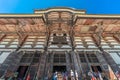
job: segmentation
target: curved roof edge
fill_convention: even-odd
[[[61,7],[53,7],[41,9],[35,9],[41,11],[45,10],[54,9],[67,9],[75,11],[86,11],[84,10],[76,9],[72,7],[65,7],[61,6],[63,7],[59,6]]]
[[[73,8],[67,7],[49,7],[51,8],[41,9],[37,9],[33,12],[36,13],[45,13],[55,11],[66,11],[74,13],[78,13],[85,14],[87,12],[85,10],[81,10]]]

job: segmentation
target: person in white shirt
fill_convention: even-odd
[[[78,80],[78,74],[76,70],[75,71],[76,80]]]
[[[74,77],[74,73],[71,69],[70,73],[71,75],[71,80],[75,80]]]

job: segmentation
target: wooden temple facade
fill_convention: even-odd
[[[92,71],[93,72],[99,71],[102,75],[103,76],[105,76],[110,80],[118,79],[117,78],[115,74],[120,68],[120,15],[94,15],[88,14],[83,10],[77,10],[70,8],[63,8],[56,7],[58,8],[52,8],[41,10],[36,10],[35,9],[34,14],[0,14],[0,74],[1,78],[4,74],[7,77],[13,76],[14,72],[18,72],[17,78],[21,78],[22,80],[26,80],[28,74],[29,75],[30,73],[30,80],[45,80],[46,75],[50,80],[50,78],[55,71],[61,72],[59,71],[66,71],[70,76],[70,71],[73,70],[73,72],[77,71],[78,75],[79,78],[83,77],[88,76],[88,72]]]

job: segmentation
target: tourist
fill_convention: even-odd
[[[89,71],[88,74],[91,78],[91,80],[96,80],[96,77],[94,76],[95,74],[93,72]]]
[[[118,71],[115,73],[118,79],[119,80],[120,80],[120,71]]]
[[[76,70],[75,71],[76,80],[78,80],[78,74]]]
[[[53,76],[53,80],[57,80],[57,72],[55,72]]]
[[[101,74],[98,70],[99,80],[103,80],[103,79]]]
[[[70,75],[71,73],[71,80],[75,80],[74,76],[74,72],[71,70]]]
[[[66,80],[68,80],[68,74],[66,70],[65,74]]]

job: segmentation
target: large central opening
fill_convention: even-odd
[[[99,72],[97,71],[102,72],[102,70],[100,66],[91,66],[91,67],[94,73],[95,72]]]
[[[66,66],[53,66],[53,72],[57,72],[55,71],[60,72],[65,72],[66,70]]]
[[[18,78],[22,80],[24,77],[27,71],[28,67],[29,66],[19,66],[18,70],[16,71],[20,74],[18,74]]]

